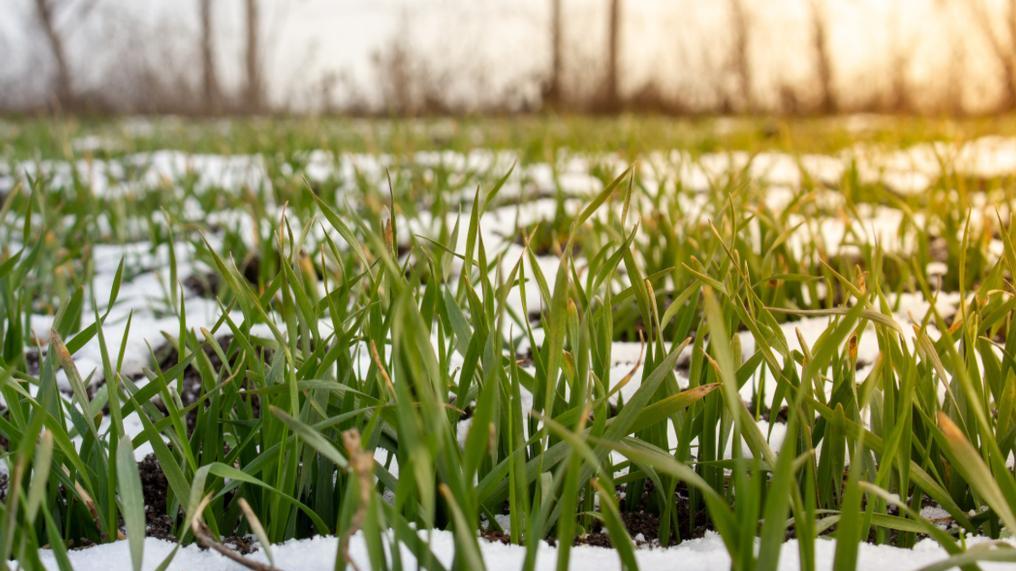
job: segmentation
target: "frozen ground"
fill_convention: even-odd
[[[675,195],[689,213],[706,210],[706,190],[718,180],[740,172],[769,187],[764,202],[777,211],[799,194],[803,174],[832,187],[850,164],[857,164],[862,176],[902,193],[919,192],[943,173],[935,157],[953,157],[953,168],[970,176],[994,176],[1016,167],[1016,140],[991,137],[956,146],[931,144],[890,152],[858,147],[834,156],[810,155],[719,153],[696,157],[680,152],[651,154],[640,168],[645,188],[674,184],[694,192]],[[244,188],[270,186],[270,179],[259,156],[191,155],[177,151],[160,151],[107,161],[101,160],[25,162],[0,175],[0,188],[13,186],[18,173],[47,177],[54,186],[83,182],[98,196],[122,196],[160,188],[173,188],[183,179],[198,187],[238,193]],[[165,335],[174,336],[179,322],[165,301],[171,288],[167,248],[138,241],[123,245],[95,245],[93,253],[96,264],[95,292],[108,292],[121,258],[133,269],[133,277],[124,283],[103,331],[108,342],[126,339],[123,375],[140,375],[150,360],[150,351],[163,345]],[[575,215],[583,201],[603,184],[589,173],[597,165],[619,172],[624,165],[613,156],[562,155],[557,165],[533,164],[515,170],[499,194],[500,205],[484,212],[479,225],[485,245],[491,252],[504,252],[501,267],[506,273],[524,254],[515,242],[519,233],[540,223],[550,223],[558,213],[558,200],[549,197],[558,189],[575,198],[564,202],[565,212]],[[307,152],[304,174],[315,183],[335,185],[348,202],[359,200],[353,191],[359,176],[383,186],[389,169],[422,169],[424,179],[439,171],[461,179],[460,199],[471,209],[470,179],[487,173],[506,172],[519,158],[512,153],[478,150],[465,155],[451,152],[421,152],[408,161],[385,155],[337,155],[321,151]],[[825,216],[792,215],[787,224],[796,229],[786,240],[798,251],[817,242],[823,251],[840,253],[876,242],[889,252],[909,253],[913,247],[900,227],[908,222],[902,211],[891,207],[860,205],[863,223],[840,215],[841,198],[832,190],[818,190],[816,200]],[[183,288],[181,301],[186,307],[190,329],[211,329],[220,316],[216,302]],[[198,204],[188,201],[188,219],[210,226],[240,226],[245,237],[255,234],[250,217],[240,211],[205,212]],[[466,222],[468,211],[450,215],[442,222],[424,212],[398,221],[400,243],[414,236],[433,236],[440,223]],[[782,328],[789,347],[797,347],[799,337],[812,345],[826,328],[829,317],[795,319]],[[101,353],[97,338],[73,355],[82,377],[101,383]],[[916,294],[901,297],[895,317],[900,324],[920,323],[930,305]],[[614,348],[615,382],[638,364],[639,344],[616,343]],[[177,273],[183,280],[211,269],[194,260],[192,245],[184,243],[175,248]],[[516,287],[507,300],[515,311],[539,311],[542,301],[536,287],[530,287],[524,301]],[[873,334],[861,337],[859,364],[870,365],[879,351]],[[935,307],[946,319],[955,312],[959,294],[942,291]],[[559,262],[554,254],[535,257],[551,288]],[[31,318],[36,337],[45,343],[53,316],[40,315]],[[745,358],[753,353],[754,339],[749,332],[741,332],[741,345]],[[363,347],[357,347],[358,362],[366,369],[371,363]],[[620,394],[629,396],[638,386],[638,375]],[[751,399],[757,388],[749,383],[742,391],[746,401]],[[901,183],[897,174],[905,172],[918,178]],[[1004,213],[1009,203],[997,201],[991,204]],[[282,213],[269,197],[268,212]],[[529,341],[521,338],[518,352],[525,352]],[[58,373],[65,390],[70,391],[64,372]],[[214,248],[220,241],[216,233],[208,236]],[[992,252],[1001,253],[1001,242],[994,240]],[[317,234],[327,232],[321,224],[311,228]],[[255,330],[267,338],[270,332],[265,326]],[[342,237],[331,233],[330,238],[343,245]],[[134,315],[128,332],[126,326],[127,315]],[[330,322],[322,319],[321,328],[330,328]],[[541,340],[542,332],[537,324],[535,335]],[[980,216],[994,217],[987,209]],[[242,323],[238,311],[231,316]]]
[[[688,540],[675,547],[663,549],[645,549],[635,552],[638,563],[643,571],[710,571],[729,568],[730,560],[719,536],[710,532],[704,538]],[[863,543],[858,556],[858,569],[904,571],[916,570],[946,558],[946,552],[931,540],[923,540],[912,550]],[[312,539],[286,542],[272,547],[272,554],[277,566],[286,570],[321,571],[333,570],[338,541],[331,537],[319,537]],[[71,561],[76,571],[107,571],[129,567],[130,559],[127,542],[123,540],[71,553]],[[192,545],[178,550],[167,569],[213,571],[243,571],[247,568],[218,554]],[[616,554],[608,548],[578,546],[572,549],[569,569],[609,571],[621,568]],[[519,546],[484,542],[480,545],[489,571],[512,571],[521,569],[526,550]],[[162,540],[148,539],[145,546],[144,570],[154,569],[173,552],[174,544]],[[454,554],[451,532],[435,531],[431,539],[433,552],[443,565],[450,566]],[[817,571],[831,570],[835,545],[834,540],[818,540],[815,546]],[[800,568],[797,558],[797,542],[793,540],[784,545],[779,566],[780,571],[794,571]],[[536,569],[544,571],[556,570],[556,549],[544,543],[540,547]],[[350,555],[362,570],[370,569],[362,536],[358,535],[351,540]],[[981,563],[983,571],[1000,571],[1014,568],[1015,563]],[[58,569],[51,554],[43,553],[43,560],[49,570]],[[415,560],[409,550],[403,550],[403,563],[411,569]],[[969,540],[971,546],[991,547],[982,537]],[[269,561],[261,551],[248,556],[253,560],[263,563]]]
[[[675,197],[689,213],[705,210],[705,191],[719,179],[740,171],[769,188],[764,203],[778,212],[796,198],[807,177],[818,183],[812,191],[816,210],[790,220],[795,230],[786,240],[797,251],[818,243],[823,251],[838,253],[878,243],[889,252],[907,255],[916,247],[901,229],[905,224],[923,224],[893,206],[863,206],[861,222],[841,215],[841,198],[832,190],[847,168],[856,167],[861,178],[903,195],[927,191],[942,175],[940,159],[946,156],[955,171],[969,177],[993,177],[1016,170],[1016,139],[984,138],[962,146],[928,145],[888,153],[875,149],[852,149],[836,156],[716,154],[695,158],[679,152],[652,154],[639,169],[643,184],[649,188],[674,186],[695,191]],[[168,291],[179,289],[191,330],[212,329],[221,316],[219,304],[171,282],[168,249],[137,240],[126,246],[98,244],[94,250],[96,303],[101,310],[121,258],[133,268],[102,331],[108,344],[124,343],[123,375],[137,377],[141,384],[153,350],[178,333],[179,321],[166,303]],[[83,181],[96,195],[123,196],[153,188],[173,188],[188,176],[193,186],[234,192],[271,183],[258,157],[191,155],[168,150],[114,161],[30,162],[0,172],[0,193],[12,188],[22,173],[48,177],[57,185]],[[479,225],[488,250],[503,253],[501,268],[507,272],[524,254],[516,239],[519,233],[560,213],[561,202],[549,197],[558,189],[571,198],[563,202],[564,212],[574,215],[584,198],[602,186],[589,172],[595,164],[617,171],[622,167],[617,156],[561,156],[557,165],[537,164],[517,169],[499,196],[500,202],[483,215]],[[343,200],[357,201],[353,188],[359,176],[382,185],[386,170],[404,167],[390,156],[307,154],[305,173],[315,183],[336,185]],[[472,201],[471,177],[507,169],[518,159],[510,153],[476,152],[468,154],[424,153],[416,155],[413,168],[455,173],[461,178],[462,220],[466,219]],[[710,535],[672,548],[639,550],[637,558],[644,569],[707,569],[730,565],[719,536]],[[863,544],[860,554],[861,568],[915,569],[943,558],[945,552],[927,539],[912,550]],[[336,548],[334,539],[321,538],[272,546],[276,561],[286,569],[332,569]],[[108,570],[128,566],[127,543],[122,541],[72,553],[74,568]],[[919,295],[905,294],[889,300],[906,342],[913,348],[912,325],[921,323],[932,304]],[[790,349],[813,345],[828,326],[829,317],[805,317],[783,324],[782,333]],[[191,546],[180,549],[170,568],[212,571],[242,568],[213,553]],[[97,338],[75,353],[73,360],[83,378],[98,386],[103,382],[101,349]],[[616,384],[640,364],[640,344],[619,342],[614,344],[611,383]],[[579,546],[572,552],[572,568],[612,569],[619,565],[611,550]],[[211,225],[237,225],[254,233],[249,217],[238,211],[205,212],[196,204],[189,204],[187,217]],[[490,569],[518,569],[524,554],[522,548],[483,543],[484,554]],[[399,219],[397,241],[432,234],[439,225],[427,212]],[[179,281],[210,271],[183,243],[175,252]],[[880,351],[873,333],[860,337],[857,382],[864,381]],[[987,195],[983,207],[970,222],[975,226],[991,223],[997,212],[1006,217],[1010,203]],[[507,301],[518,312],[538,310],[541,301],[535,287],[524,297],[514,290]],[[150,538],[145,553],[146,568],[152,568],[173,549],[170,544]],[[945,318],[952,317],[961,301],[959,292],[940,292],[934,307]],[[31,317],[31,327],[40,344],[44,344],[54,316],[40,313]],[[433,533],[434,551],[446,564],[450,562],[452,541],[446,532]],[[783,432],[778,422],[759,421],[773,449],[778,451]],[[555,255],[544,255],[534,258],[552,285],[559,261]],[[772,398],[753,378],[740,392],[747,403],[761,393],[765,407]],[[834,544],[820,540],[817,545],[819,569],[829,568]],[[781,569],[797,569],[795,542],[790,542],[782,552]],[[353,355],[361,376],[371,364],[365,346],[356,345]],[[739,333],[744,358],[754,353],[754,337],[747,331]],[[544,545],[538,568],[554,568],[554,549]],[[629,397],[642,380],[638,372],[619,393]],[[365,566],[364,544],[356,537],[351,553]],[[141,432],[140,423],[128,417],[124,426],[134,437]],[[134,452],[139,459],[151,452],[150,443],[142,443]],[[1001,243],[995,238],[988,247],[998,259]],[[525,352],[529,340],[516,339],[519,354]],[[275,217],[283,213],[280,205],[266,205]],[[272,330],[260,325],[256,333],[269,338]],[[207,238],[217,248],[220,237],[212,231]],[[470,421],[463,421],[459,433],[463,440]],[[65,375],[60,377],[62,389],[71,392]],[[324,321],[318,326],[327,335],[331,323]],[[243,317],[236,311],[230,316],[239,323]],[[129,333],[126,327],[127,316],[133,316]],[[311,232],[328,232],[316,224]],[[535,325],[537,343],[543,332]],[[342,247],[342,236],[331,236]]]

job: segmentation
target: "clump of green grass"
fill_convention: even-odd
[[[827,217],[806,188],[782,211],[765,206],[765,187],[738,174],[713,185],[693,210],[675,198],[694,194],[672,180],[646,185],[637,168],[605,180],[601,190],[526,232],[521,259],[509,259],[484,230],[484,213],[502,205],[506,173],[397,172],[381,181],[358,175],[350,188],[306,184],[299,156],[265,156],[272,185],[235,192],[183,183],[120,197],[96,196],[84,181],[31,180],[6,197],[0,230],[9,245],[0,255],[0,438],[8,479],[0,512],[0,565],[40,569],[39,549],[47,545],[66,569],[70,547],[128,538],[134,568],[141,568],[144,536],[156,514],[177,541],[225,549],[222,538],[252,534],[269,555],[273,543],[325,533],[341,537],[336,566],[346,566],[348,538],[362,532],[374,569],[401,568],[404,548],[425,568],[443,568],[429,549],[427,530],[449,529],[457,545],[453,568],[483,568],[480,530],[498,531],[527,549],[526,568],[535,568],[539,541],[556,540],[562,570],[573,543],[605,532],[624,568],[635,568],[635,544],[624,517],[642,509],[654,515],[659,545],[677,544],[706,527],[719,533],[736,569],[776,569],[787,536],[795,536],[802,569],[814,569],[817,538],[836,537],[836,567],[854,568],[860,540],[909,547],[931,536],[964,567],[983,559],[1016,560],[1011,550],[965,550],[965,534],[1005,537],[1016,527],[1016,480],[1008,461],[1016,444],[1016,333],[1012,328],[1016,250],[1009,220],[977,233],[969,221],[970,197],[944,184],[919,197],[901,197],[842,178],[846,207],[834,215],[857,219],[857,205],[883,199],[906,213],[898,231],[914,238],[915,252],[885,251],[852,228],[844,234],[850,253],[826,252],[793,216]],[[153,301],[179,321],[165,341],[176,359],[154,359],[140,377],[123,374],[127,338],[106,338],[105,329],[124,283],[151,269],[122,261],[108,291],[94,291],[95,265],[90,246],[139,240],[169,251],[169,281]],[[209,328],[192,329],[176,256],[187,249],[213,278],[221,315]],[[904,291],[932,300],[940,286],[961,292],[963,304],[948,320],[933,307],[902,325],[894,305]],[[146,506],[134,450],[147,445],[167,482],[164,504]],[[768,392],[770,420],[784,410],[785,434],[779,447],[741,395],[748,382]],[[187,201],[208,212],[236,209],[250,225],[211,228],[188,212]],[[619,381],[612,354],[616,339],[641,340],[641,358]],[[101,347],[100,385],[82,377],[72,356],[90,342]],[[821,336],[789,344],[782,326],[806,318],[828,318]],[[945,280],[937,285],[927,273],[932,239],[945,241]],[[874,335],[879,353],[867,375],[859,378],[858,344]],[[53,313],[53,334],[33,339],[32,314]],[[433,224],[427,237],[401,231],[425,211]],[[920,514],[931,502],[951,517],[945,530]],[[1002,257],[993,261],[987,248],[993,232],[1002,243]],[[541,252],[557,258],[554,274],[544,273]],[[469,200],[441,198],[471,188]],[[498,515],[507,515],[510,530],[499,530]]]

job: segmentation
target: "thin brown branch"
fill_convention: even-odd
[[[342,433],[343,444],[348,456],[350,470],[357,481],[359,500],[356,512],[351,519],[350,524],[340,538],[340,550],[346,562],[357,571],[360,569],[349,554],[349,543],[352,536],[361,528],[366,517],[371,500],[371,492],[373,485],[374,456],[362,449],[360,436],[357,430],[353,429]]]
[[[217,541],[211,534],[201,515],[209,500],[207,495],[197,509],[191,523],[192,530],[199,544],[218,553],[236,563],[254,571],[282,571],[278,567],[248,558]]]

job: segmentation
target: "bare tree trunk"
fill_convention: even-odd
[[[214,113],[220,111],[220,92],[217,77],[214,58],[212,10],[212,0],[199,0],[200,22],[200,51],[202,67],[202,82],[204,102],[204,108],[208,111]]]
[[[733,51],[731,55],[731,63],[738,85],[738,90],[743,102],[743,109],[751,113],[756,109],[752,88],[753,84],[750,64],[748,23],[746,10],[741,0],[730,0],[732,37],[733,37]]]
[[[56,66],[55,91],[56,104],[62,109],[73,107],[74,99],[71,74],[67,62],[63,39],[56,28],[54,9],[51,0],[35,0],[35,4],[39,23],[45,35]]]
[[[1007,58],[1000,62],[1002,70],[1003,90],[1003,99],[1001,104],[1002,110],[1008,110],[1016,107],[1016,70],[1010,58]]]
[[[812,37],[819,92],[819,108],[821,112],[829,114],[837,112],[839,107],[838,100],[833,83],[833,71],[826,22],[823,0],[811,0]]]
[[[617,111],[620,107],[619,84],[619,67],[621,0],[610,0],[608,30],[608,54],[607,69],[604,90],[604,106],[606,111]]]
[[[245,0],[246,10],[246,56],[245,61],[247,86],[246,84],[245,104],[248,111],[256,113],[262,111],[263,103],[263,89],[260,65],[260,16],[258,0]]]
[[[907,77],[907,73],[910,63],[910,54],[902,51],[903,48],[896,46],[891,61],[891,79],[889,107],[890,111],[897,113],[908,111],[912,109],[914,103],[910,97],[909,84]]]
[[[1005,108],[1010,109],[1016,106],[1016,61],[1013,60],[1016,58],[1016,0],[1010,0],[1008,4],[1008,11],[1007,18],[1009,38],[1008,51],[1004,56],[1003,67],[1004,78],[1006,83],[1005,90],[1006,95]]]
[[[1009,37],[1003,40],[995,30],[993,15],[983,1],[972,1],[968,3],[984,35],[988,39],[999,65],[1003,92],[1000,107],[1007,110],[1016,107],[1016,62],[1014,58],[1016,54],[1016,0],[1009,0],[1006,30]]]
[[[943,108],[955,116],[965,115],[964,89],[966,73],[966,61],[967,55],[963,38],[956,38],[957,34],[954,30],[950,33],[951,55],[943,98]]]
[[[914,102],[911,96],[908,78],[912,54],[907,41],[901,38],[902,33],[900,29],[900,10],[897,6],[891,11],[889,35],[891,39],[891,51],[889,63],[890,67],[889,71],[890,81],[888,101],[886,107],[891,112],[898,113],[912,110]]]
[[[562,15],[562,0],[551,0],[550,38],[551,42],[551,64],[550,75],[545,94],[545,101],[555,107],[560,105],[562,98],[562,78],[563,58],[562,54],[563,44]]]

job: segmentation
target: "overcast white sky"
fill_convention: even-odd
[[[547,68],[549,0],[261,0],[266,41],[265,67],[272,101],[308,109],[320,104],[322,83],[329,77],[347,77],[332,94],[338,104],[354,92],[370,101],[379,97],[371,56],[401,36],[428,67],[448,76],[447,91],[468,101],[510,86],[535,98],[537,77]],[[886,81],[893,63],[889,55],[900,45],[912,55],[908,76],[918,85],[941,83],[958,44],[965,54],[965,99],[974,107],[995,95],[994,64],[980,31],[972,27],[966,2],[935,0],[827,0],[838,84],[848,97],[867,98]],[[87,0],[52,0],[69,6],[59,26],[68,39],[76,89],[103,90],[112,75],[144,62],[161,73],[196,78],[197,0],[103,0],[82,20],[74,7]],[[667,89],[694,95],[707,94],[724,76],[722,72],[730,39],[726,0],[628,0],[623,4],[623,88],[633,91],[651,79]],[[758,97],[774,101],[781,84],[806,84],[812,76],[808,0],[745,0],[752,22],[751,50]],[[34,19],[34,0],[4,0],[0,13],[0,102],[40,97],[47,89],[51,67],[49,55]],[[607,0],[565,0],[568,61],[576,89],[587,88],[602,66]],[[215,0],[219,74],[227,85],[237,85],[241,72],[243,19],[242,0]]]

